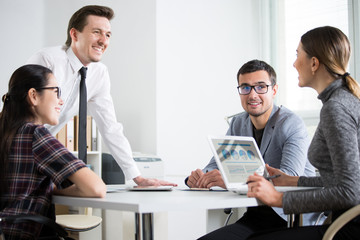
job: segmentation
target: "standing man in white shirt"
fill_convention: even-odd
[[[150,179],[142,177],[132,156],[132,151],[129,143],[123,132],[123,126],[117,121],[110,91],[110,80],[108,70],[104,64],[100,62],[103,54],[108,46],[111,35],[111,28],[110,21],[114,15],[113,10],[109,7],[93,5],[89,5],[82,8],[73,14],[69,22],[67,34],[67,40],[65,46],[61,46],[46,48],[39,51],[28,60],[28,63],[39,64],[51,69],[58,81],[62,91],[62,96],[64,101],[59,120],[59,125],[48,128],[52,134],[56,134],[70,119],[79,113],[79,93],[80,75],[79,70],[83,67],[87,68],[86,80],[87,96],[87,106],[88,114],[94,118],[105,143],[123,171],[126,179],[133,180],[136,184],[144,186],[149,185],[169,185],[176,186],[176,184],[161,180],[155,179]]]

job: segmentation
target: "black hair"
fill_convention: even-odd
[[[250,73],[262,70],[266,71],[269,75],[271,82],[273,86],[276,85],[276,73],[275,71],[270,65],[263,61],[254,59],[256,60],[253,60],[249,61],[242,66],[239,70],[237,74],[237,83],[239,80],[238,81],[240,74],[243,74]]]
[[[0,196],[7,188],[6,179],[8,158],[9,156],[13,139],[18,129],[28,120],[34,118],[34,115],[31,109],[27,96],[28,92],[31,88],[36,88],[34,89],[45,87],[48,83],[49,76],[52,72],[51,70],[43,66],[30,64],[31,65],[25,65],[15,70],[10,79],[8,87],[8,91],[2,98],[3,103],[3,108],[0,114],[0,192]]]

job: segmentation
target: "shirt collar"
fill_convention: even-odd
[[[70,64],[74,72],[74,73],[79,71],[83,66],[83,65],[79,59],[77,57],[73,51],[71,47],[68,47],[67,51],[66,49],[66,53],[67,53]]]

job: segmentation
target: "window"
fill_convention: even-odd
[[[279,93],[277,103],[285,106],[290,109],[303,115],[317,117],[322,104],[317,98],[318,93],[314,89],[308,88],[298,88],[298,74],[293,65],[296,58],[296,49],[302,35],[309,30],[316,27],[328,25],[336,27],[340,29],[349,37],[349,13],[348,0],[284,0],[282,1],[272,1],[273,16],[272,20],[278,24],[272,24],[271,28],[274,28],[271,32],[276,35],[273,43],[277,45],[276,50],[271,53],[277,57],[273,58],[273,64],[278,72]]]

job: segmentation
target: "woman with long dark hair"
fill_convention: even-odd
[[[42,215],[55,219],[54,209],[51,203],[51,197],[53,193],[65,195],[84,197],[104,197],[106,193],[106,187],[102,180],[81,161],[73,155],[55,138],[49,132],[44,126],[44,124],[54,125],[58,124],[58,119],[62,104],[61,91],[53,74],[49,69],[39,65],[26,65],[17,69],[10,78],[8,92],[2,97],[3,107],[0,116],[0,216],[8,216],[24,214],[31,215]],[[36,224],[28,223],[14,224],[0,223],[6,239],[33,239],[48,234],[47,230]]]

